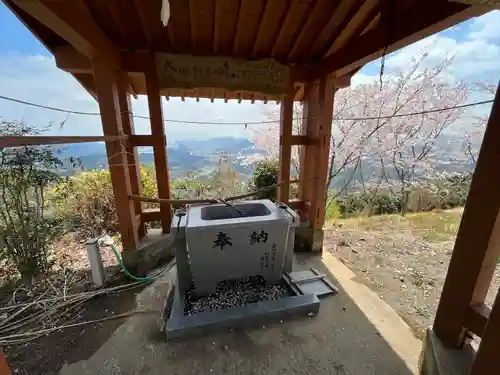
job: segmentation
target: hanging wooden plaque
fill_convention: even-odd
[[[171,88],[193,89],[198,88],[220,88],[232,91],[244,90],[266,94],[281,95],[286,93],[290,72],[290,68],[271,59],[252,61],[236,59],[231,57],[212,56],[208,57],[162,53],[157,53],[156,58],[160,88],[164,90]]]

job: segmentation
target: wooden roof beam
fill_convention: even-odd
[[[115,67],[119,65],[119,52],[117,48],[95,23],[87,8],[81,2],[67,1],[35,0],[14,0],[15,4],[64,39],[82,54],[90,58],[99,56],[101,60],[110,66]]]
[[[317,78],[336,71],[336,76],[341,76],[361,66],[382,56],[383,52],[390,53],[428,36],[438,32],[467,19],[484,14],[490,10],[487,6],[468,6],[463,4],[441,0],[422,0],[415,3],[414,7],[401,14],[395,15],[390,38],[387,37],[387,31],[382,22],[372,30],[366,33],[320,62],[314,65],[311,70],[312,78]],[[385,43],[388,39],[389,43]]]
[[[362,3],[358,10],[346,26],[340,33],[336,39],[335,39],[325,55],[328,56],[335,52],[347,44],[350,39],[359,35],[373,19],[379,11],[379,7],[381,0],[367,0]]]
[[[352,0],[341,0],[338,5],[327,24],[323,29],[321,33],[316,38],[309,51],[313,54],[318,54],[324,47],[330,39],[332,35],[337,33],[337,31],[343,22],[357,4],[359,4],[359,0],[354,1]]]
[[[63,70],[72,73],[92,73],[92,66],[90,60],[85,56],[80,53],[73,48],[68,46],[55,48],[53,52],[58,67]],[[148,57],[148,53],[144,52],[121,52],[119,55],[119,63],[118,67],[125,72],[132,73],[144,73],[146,66]],[[309,80],[312,71],[308,66],[302,65],[295,65],[290,68],[291,79],[295,82],[304,82]]]

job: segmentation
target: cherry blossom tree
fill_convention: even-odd
[[[359,85],[337,91],[335,96],[328,182],[328,187],[334,187],[335,193],[330,195],[332,199],[353,187],[375,194],[381,185],[390,190],[400,202],[404,214],[407,205],[410,188],[417,177],[425,176],[430,178],[438,162],[435,151],[438,140],[448,128],[457,123],[467,113],[462,109],[439,111],[443,108],[455,107],[468,101],[472,88],[471,84],[456,79],[448,74],[447,70],[453,58],[444,59],[437,67],[424,68],[425,55],[419,60],[410,60],[405,68],[380,78],[382,83],[375,82]],[[279,122],[272,124],[264,133],[266,137],[255,139],[257,145],[267,150],[274,156],[278,154]],[[295,112],[294,132],[301,135],[300,122],[301,112]],[[294,166],[298,165],[299,153],[297,150],[292,157]],[[279,114],[273,113],[270,118],[279,119]],[[408,113],[421,113],[417,115],[404,116]]]

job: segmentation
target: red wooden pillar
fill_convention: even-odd
[[[301,157],[300,174],[300,199],[303,203],[303,208],[301,218],[309,221],[309,227],[300,231],[304,238],[304,245],[308,250],[317,251],[322,251],[324,221],[327,192],[329,157],[331,134],[331,126],[333,111],[334,82],[326,77],[314,83],[307,83],[304,91],[308,94],[305,98],[303,111],[304,121],[304,129],[308,142],[303,148]]]
[[[304,203],[300,212],[302,220],[310,220],[313,216],[311,211],[315,211],[316,200],[314,198],[314,180],[316,176],[316,172],[313,166],[317,158],[318,148],[314,141],[302,147],[300,157],[300,175],[299,200]],[[304,98],[303,109],[303,132],[310,140],[317,140],[318,120],[318,105],[317,96],[318,94],[317,85],[311,83],[307,83],[304,91],[309,94]]]
[[[500,85],[499,85],[484,136],[456,240],[444,286],[433,327],[435,333],[446,346],[453,347],[461,347],[465,341],[467,331],[471,331],[481,336],[486,325],[488,307],[484,306],[484,302],[493,274],[500,251],[500,224],[499,220],[500,200],[500,174],[498,168],[498,164],[500,160]]]
[[[129,135],[134,135],[135,133],[130,96],[127,91],[128,85],[127,75],[121,72],[118,76],[117,84],[118,90],[118,98],[120,109],[123,133]],[[130,142],[126,142],[125,149],[127,156],[130,180],[131,190],[133,195],[142,195],[142,185],[140,173],[140,164],[138,154],[136,147],[133,147]],[[142,205],[140,201],[134,201],[136,230],[138,231],[139,238],[145,236],[145,224],[142,219]]]
[[[500,334],[500,294],[498,292],[481,339],[481,342],[478,350],[471,370],[470,375],[495,375],[499,373],[498,364],[498,359],[500,351],[500,344],[499,340]]]
[[[293,122],[293,85],[290,86],[287,93],[281,102],[280,121],[279,169],[278,183],[284,182],[290,180],[291,158],[291,145]],[[290,184],[285,184],[278,187],[277,200],[284,203],[288,203],[289,201]]]
[[[318,85],[317,103],[318,109],[318,125],[316,144],[317,148],[316,161],[314,168],[316,172],[316,179],[314,180],[313,201],[310,206],[315,206],[314,210],[311,210],[311,228],[317,230],[322,230],[324,224],[327,193],[328,188],[327,184],[328,178],[330,146],[331,140],[331,134],[333,111],[333,105],[335,89],[333,82],[330,78],[326,77],[319,80]]]
[[[145,73],[146,87],[150,117],[151,131],[155,142],[153,146],[158,192],[159,198],[167,199],[171,199],[166,144],[166,139],[165,135],[160,90],[154,54],[151,56]],[[160,206],[160,210],[162,229],[164,233],[170,232],[170,225],[172,217],[172,208],[170,204],[163,202]]]
[[[106,147],[109,167],[113,189],[123,248],[125,250],[136,250],[139,244],[138,234],[135,227],[135,210],[133,202],[128,199],[131,194],[131,188],[129,171],[125,145],[122,141],[115,141],[113,142],[106,142]],[[97,98],[100,110],[104,135],[124,135],[123,131],[118,97],[117,76],[117,72],[106,65],[97,59],[93,59],[93,72],[96,85]]]

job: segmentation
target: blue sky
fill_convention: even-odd
[[[0,1],[0,95],[12,97],[47,105],[81,111],[98,112],[97,102],[68,74],[57,69],[51,56],[38,41]],[[416,43],[386,57],[386,72],[406,66],[410,57],[418,57],[423,51],[427,52],[426,64],[434,65],[446,56],[455,55],[453,64],[450,68],[450,76],[475,81],[499,82],[500,74],[500,11],[495,11],[468,21]],[[193,99],[186,99],[186,103],[174,98],[163,104],[165,118],[201,121],[264,121],[268,119],[266,113],[278,110],[276,106],[232,101],[226,103],[216,100],[214,104],[207,100],[202,100],[198,103]],[[29,107],[0,100],[0,117],[6,120],[22,119],[34,125],[42,127],[50,125],[50,134],[73,135],[93,135],[102,134],[99,117],[92,117],[63,114]],[[167,123],[166,131],[170,140],[223,136],[252,137],[254,133],[250,125],[245,131],[244,126],[233,126],[185,125]],[[362,69],[353,79],[354,85],[378,79],[381,61],[375,61]],[[133,112],[138,115],[148,115],[147,102],[143,96],[133,102]],[[149,126],[147,120],[136,120],[136,129],[138,133],[149,133]],[[66,120],[62,130],[59,124]]]

